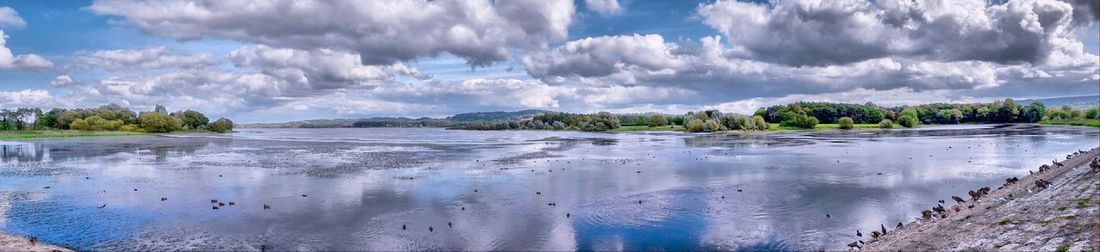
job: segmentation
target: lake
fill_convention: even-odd
[[[997,187],[1008,177],[1027,175],[1029,170],[1075,151],[1100,146],[1100,128],[961,125],[885,131],[836,131],[769,133],[693,134],[673,132],[599,133],[556,131],[463,131],[423,128],[318,129],[242,129],[227,135],[132,136],[0,141],[0,231],[16,235],[33,235],[44,241],[85,250],[383,250],[844,250],[859,228],[866,234],[883,224],[891,229],[899,222],[909,222],[940,200],[985,186]]]

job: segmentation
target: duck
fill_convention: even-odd
[[[266,204],[264,204],[263,207],[263,209],[267,210],[272,208],[268,205]]]
[[[858,230],[857,229],[856,236],[858,237],[862,237],[862,233]]]

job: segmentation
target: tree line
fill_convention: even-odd
[[[96,131],[121,131],[163,133],[184,130],[207,130],[220,133],[232,131],[235,125],[230,119],[222,118],[211,122],[205,114],[192,110],[187,110],[169,113],[164,106],[157,105],[154,110],[138,113],[116,104],[110,104],[94,108],[54,108],[47,112],[37,108],[0,109],[0,130],[73,130]]]

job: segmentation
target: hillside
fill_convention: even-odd
[[[1100,107],[1100,95],[1093,95],[1089,96],[1058,97],[1053,98],[1031,99],[1018,100],[1019,104],[1029,104],[1035,101],[1040,101],[1047,107],[1068,105],[1078,109],[1084,109],[1096,107]]]

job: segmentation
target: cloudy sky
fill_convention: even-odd
[[[145,111],[160,103],[172,110],[191,108],[243,122],[271,122],[306,119],[382,116],[445,116],[454,113],[534,108],[575,112],[682,112],[706,108],[745,113],[761,106],[797,101],[872,102],[887,105],[1100,94],[1100,0],[880,0],[876,1],[824,0],[761,1],[523,0],[485,1],[474,0],[278,1],[213,0],[209,1],[0,1],[0,106],[79,107],[114,103]]]

